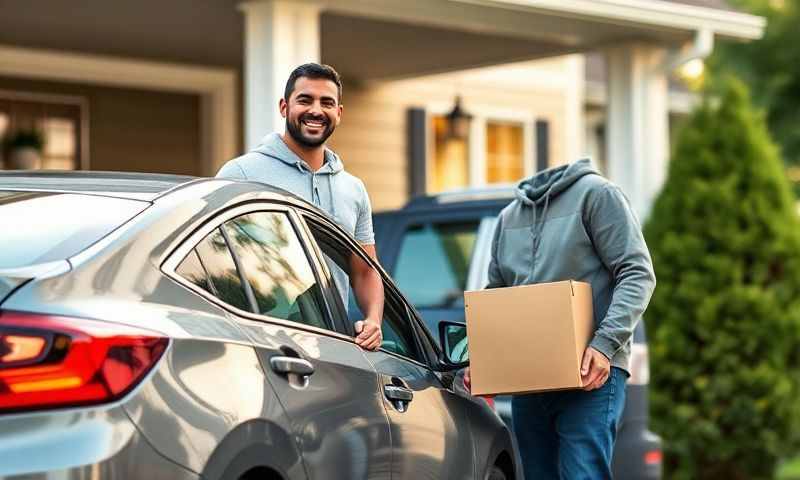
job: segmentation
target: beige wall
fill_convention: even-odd
[[[111,170],[174,173],[197,175],[201,174],[199,129],[200,101],[196,95],[49,82],[35,80],[0,77],[0,89],[25,92],[77,96],[83,97],[88,101],[89,123],[90,169],[95,170]]]
[[[406,110],[412,107],[424,108],[431,113],[441,113],[451,108],[456,94],[462,95],[464,109],[500,119],[506,114],[550,121],[550,152],[551,166],[567,162],[565,151],[570,99],[564,84],[572,82],[574,73],[564,58],[516,65],[362,86],[344,85],[344,112],[341,124],[332,138],[331,145],[341,156],[348,171],[363,179],[368,189],[375,210],[401,207],[408,200],[409,180],[406,146]]]

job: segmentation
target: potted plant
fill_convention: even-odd
[[[44,139],[40,132],[33,130],[19,130],[10,134],[6,139],[3,146],[5,154],[5,168],[15,170],[19,169],[26,170],[38,169],[41,165],[41,160],[44,144]]]

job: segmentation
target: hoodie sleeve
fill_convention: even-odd
[[[247,177],[244,171],[235,159],[229,161],[220,169],[216,175],[216,178],[220,178],[236,180],[247,180]]]
[[[590,345],[610,359],[629,341],[637,323],[641,318],[648,304],[656,284],[651,258],[642,233],[640,225],[627,199],[618,187],[607,183],[595,194],[586,211],[585,223],[599,257],[612,276],[613,288],[612,299],[605,318],[601,320]]]
[[[365,185],[359,180],[359,185],[361,193],[361,198],[359,201],[358,216],[356,220],[355,233],[355,237],[358,242],[365,245],[370,245],[375,244],[374,231],[372,221],[372,210],[370,200]]]
[[[503,216],[502,214],[498,216],[498,220],[495,229],[491,246],[491,258],[489,266],[487,289],[494,288],[498,288],[506,286],[501,274],[498,251],[503,222]]]

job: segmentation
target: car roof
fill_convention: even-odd
[[[199,180],[199,178],[190,176],[146,173],[90,171],[9,171],[0,173],[0,190],[41,191],[101,195],[122,198],[151,201],[171,190],[182,185]]]
[[[276,199],[290,203],[307,210],[325,214],[322,210],[296,195],[283,189],[259,182],[165,174],[126,172],[96,171],[18,171],[4,172],[0,171],[0,191],[33,191],[82,194],[120,198],[152,202],[182,189],[201,184],[211,184],[220,189],[232,183],[238,184],[240,188],[236,189],[237,193],[258,192],[271,194]]]

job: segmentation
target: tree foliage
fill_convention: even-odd
[[[711,63],[712,72],[732,73],[743,79],[751,89],[755,103],[766,111],[768,125],[771,133],[782,149],[784,158],[789,165],[800,166],[800,123],[796,114],[800,108],[800,30],[800,0],[730,0],[732,4],[743,10],[765,17],[768,23],[763,38],[749,43],[719,43]]]
[[[654,429],[664,436],[668,479],[771,479],[778,460],[795,448],[800,426],[800,231],[794,203],[777,149],[771,142],[762,116],[755,112],[743,83],[727,78],[705,91],[703,102],[687,120],[676,139],[667,180],[644,229],[659,283],[646,315],[651,353],[651,404]]]

